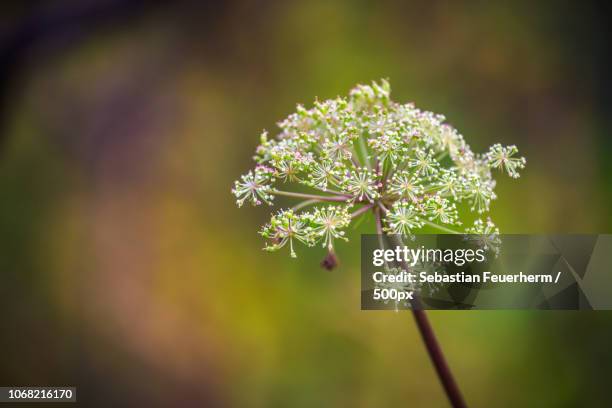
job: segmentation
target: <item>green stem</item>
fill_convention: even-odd
[[[320,188],[314,185],[311,185],[304,180],[296,176],[295,181],[319,191],[338,195],[346,195],[347,197],[351,197],[351,196],[335,190],[324,188]],[[334,177],[333,184],[339,185],[337,184],[339,184],[338,180]]]
[[[425,220],[425,223],[430,226],[434,228],[436,228],[442,231],[452,234],[462,234],[462,232],[451,229],[434,223],[430,221]]]
[[[367,153],[367,147],[363,138],[363,134],[359,134],[359,146],[361,153],[362,154],[367,168],[371,171],[372,169],[371,163]]]
[[[364,167],[359,159],[359,157],[356,152],[353,145],[351,148],[351,161],[357,168]]]
[[[310,205],[313,204],[320,202],[320,200],[316,199],[311,199],[302,202],[292,207],[292,210],[295,211]]]

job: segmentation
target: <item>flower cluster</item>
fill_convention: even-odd
[[[271,221],[262,228],[261,235],[270,240],[272,245],[267,245],[265,249],[269,251],[275,251],[289,243],[291,257],[296,257],[294,249],[294,240],[310,246],[320,242],[331,251],[333,247],[334,239],[346,239],[344,230],[350,223],[351,217],[346,206],[327,206],[315,208],[313,212],[303,212],[297,215],[292,209],[280,211],[272,217]]]
[[[256,167],[236,181],[232,191],[239,207],[248,201],[254,205],[269,204],[278,196],[292,197],[301,201],[292,208],[278,211],[260,233],[271,242],[265,248],[273,251],[288,245],[291,255],[295,256],[294,243],[299,242],[310,246],[320,242],[333,253],[334,239],[346,239],[345,230],[353,220],[371,210],[379,219],[382,228],[386,233],[410,235],[427,226],[449,233],[476,233],[490,236],[497,231],[490,219],[477,221],[472,228],[461,230],[460,204],[466,202],[469,209],[479,215],[488,212],[492,201],[496,199],[492,169],[498,169],[516,179],[526,163],[525,157],[517,157],[517,146],[494,145],[484,154],[474,153],[458,131],[445,122],[444,116],[421,110],[410,104],[400,104],[391,100],[389,83],[384,80],[370,85],[357,85],[347,97],[315,102],[310,110],[298,104],[296,111],[278,124],[281,131],[272,139],[263,131],[254,158]],[[314,206],[313,210],[303,210],[308,206]]]
[[[489,251],[495,256],[499,255],[501,243],[501,239],[499,236],[499,230],[488,217],[485,223],[481,219],[477,219],[472,227],[467,230],[468,235],[465,236],[465,240],[475,243],[477,246]]]

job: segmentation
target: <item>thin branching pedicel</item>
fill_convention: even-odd
[[[436,228],[442,232],[483,234],[483,245],[495,247],[498,230],[489,218],[477,220],[472,227],[464,228],[459,204],[466,202],[468,208],[479,216],[489,211],[492,201],[496,199],[491,169],[498,169],[517,179],[527,161],[519,156],[516,146],[493,145],[486,154],[475,154],[459,132],[444,121],[444,116],[421,110],[410,104],[402,104],[391,101],[389,83],[383,80],[370,86],[358,85],[345,97],[316,102],[310,110],[298,104],[297,111],[279,123],[280,132],[272,139],[264,130],[254,156],[257,166],[239,178],[232,190],[240,207],[247,201],[255,205],[272,204],[275,196],[285,196],[300,200],[292,209],[281,210],[272,216],[271,221],[263,227],[261,234],[269,240],[265,250],[274,251],[288,246],[292,258],[296,256],[295,246],[298,242],[307,246],[321,244],[330,251],[324,265],[335,265],[334,245],[337,240],[346,240],[345,230],[354,220],[371,211],[380,211],[384,232],[410,236],[426,226]]]

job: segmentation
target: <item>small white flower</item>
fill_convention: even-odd
[[[461,194],[465,187],[465,183],[463,179],[458,177],[456,173],[453,169],[441,169],[437,179],[433,184],[437,189],[439,195],[444,196],[453,196],[451,197],[456,198]]]
[[[448,151],[452,154],[456,154],[457,152],[462,146],[464,142],[460,134],[453,128],[446,124],[440,125],[440,131],[437,138],[436,143],[437,148],[442,151]]]
[[[426,149],[417,148],[414,153],[414,157],[408,162],[408,167],[414,169],[416,173],[421,176],[432,176],[437,173],[439,166],[439,162],[433,157],[433,153],[430,149],[424,150]]]
[[[475,174],[470,174],[466,180],[466,187],[464,190],[464,195],[471,203],[471,210],[476,211],[480,214],[489,210],[490,204],[496,197],[494,192],[492,183],[482,179],[481,177]]]
[[[241,179],[236,181],[232,192],[237,199],[237,204],[240,208],[246,200],[250,201],[253,205],[259,205],[263,202],[271,205],[274,197],[270,194],[271,188],[271,183],[275,180],[271,177],[271,173],[270,169],[260,166],[255,169],[255,171],[250,171],[241,177]]]
[[[333,239],[341,239],[346,240],[344,229],[350,224],[351,218],[346,206],[328,206],[323,208],[316,208],[310,218],[313,229],[314,238],[318,240],[321,239],[324,246],[327,246],[328,250],[333,250]]]
[[[382,282],[376,282],[374,286],[375,288],[383,290],[384,289],[396,291],[399,293],[417,291],[420,286],[417,282],[403,281],[390,281],[386,280]],[[393,301],[395,311],[398,311],[400,306],[410,307],[410,299],[403,300],[399,300],[399,296],[393,299],[385,299],[381,301],[385,304],[388,304]],[[390,275],[397,275],[406,271],[404,269],[396,267],[384,267],[385,274]]]
[[[310,246],[313,244],[311,227],[308,224],[308,215],[297,215],[291,210],[282,210],[272,217],[270,223],[265,225],[262,229],[261,235],[271,240],[273,245],[266,245],[265,250],[272,251],[276,251],[289,243],[291,257],[296,257],[293,244],[294,239]]]
[[[340,134],[331,136],[331,137],[323,142],[323,151],[326,158],[333,162],[340,162],[346,160],[350,160],[352,157],[354,136],[350,136],[347,132],[343,132]]]
[[[412,203],[405,201],[396,201],[391,210],[386,217],[387,226],[384,231],[394,234],[403,235],[410,235],[415,230],[422,227],[424,223],[422,220],[422,214],[418,207]]]
[[[402,198],[407,198],[410,200],[415,202],[419,200],[424,191],[424,189],[421,183],[421,178],[407,171],[401,171],[394,174],[388,186],[387,191],[393,195]]]
[[[339,177],[344,166],[340,163],[327,160],[322,160],[324,161],[314,163],[311,173],[309,174],[309,178],[312,185],[325,190],[329,185],[338,185],[339,181]]]
[[[378,190],[380,186],[380,182],[378,180],[378,175],[366,168],[359,168],[347,174],[343,182],[344,190],[354,196],[354,200],[359,201],[367,201],[372,202],[380,196]]]
[[[399,160],[398,159],[407,153],[406,149],[402,147],[403,141],[398,134],[391,131],[385,131],[378,137],[369,139],[368,144],[377,155],[381,164],[384,165],[386,161],[390,161],[391,165]]]
[[[449,201],[449,200],[438,195],[427,198],[424,206],[427,216],[430,221],[438,221],[443,224],[460,224],[458,212],[455,204]]]
[[[518,148],[514,145],[504,147],[500,144],[493,144],[487,154],[488,161],[491,167],[504,170],[513,178],[521,177],[518,171],[524,168],[526,164],[526,159],[523,157],[512,157],[518,153]]]
[[[489,217],[485,223],[480,218],[475,221],[473,226],[467,229],[467,240],[473,242],[478,246],[486,250],[490,250],[497,256],[500,251],[501,241],[499,229],[493,223]]]

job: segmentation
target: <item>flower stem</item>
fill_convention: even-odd
[[[412,303],[412,313],[420,332],[421,336],[429,354],[431,360],[435,367],[436,371],[452,407],[457,408],[466,408],[467,406],[459,388],[449,367],[427,316],[421,305],[417,297]],[[419,304],[420,308],[415,307],[415,303]]]
[[[411,300],[411,310],[423,341],[425,345],[430,358],[435,368],[438,377],[453,408],[466,408],[467,406],[448,364],[421,302],[419,297],[415,294],[414,299]],[[382,249],[383,241],[381,236],[382,230],[379,226],[381,219],[380,212],[383,209],[380,207],[375,209],[377,220],[377,230]],[[389,239],[402,243],[402,239],[388,234]],[[407,269],[407,265],[404,263],[401,268]]]
[[[351,149],[351,161],[355,166],[357,168],[363,167],[359,158],[353,146]]]
[[[382,227],[382,217],[380,213],[380,209],[376,208],[374,211],[375,215],[375,220],[377,233],[380,237],[379,236],[379,241],[381,248],[381,250],[384,245],[382,241],[382,237],[384,234]]]
[[[373,204],[369,204],[362,207],[350,214],[351,218],[355,218],[366,212],[376,205],[372,203]]]
[[[441,152],[436,158],[437,161],[439,161],[446,157],[448,153],[448,151],[444,150],[446,151]]]
[[[461,234],[461,232],[442,226],[434,223],[430,221],[425,220],[425,223],[430,226],[434,228],[436,228],[447,233],[454,234]]]
[[[319,202],[321,201],[317,199],[309,199],[311,200],[307,200],[303,201],[296,205],[291,208],[294,211],[296,211],[300,209]]]
[[[330,189],[324,189],[316,187],[312,187],[319,191],[326,193],[334,194],[344,196],[350,197],[350,196],[346,194],[336,190]]]
[[[292,197],[297,198],[317,200],[324,201],[341,202],[345,202],[352,197],[349,196],[326,196],[310,194],[305,194],[301,193],[291,192],[276,190],[270,190],[271,194]]]
[[[329,193],[338,195],[347,196],[347,198],[351,198],[352,196],[343,193],[335,190],[330,189],[320,188],[316,186],[309,186],[314,189],[325,193]],[[305,184],[305,182],[304,180],[299,178],[300,177],[296,177],[296,181],[301,182],[299,183]]]
[[[368,169],[368,170],[372,170],[372,166],[369,158],[367,148],[362,134],[360,134],[359,137],[359,147],[365,163]]]

